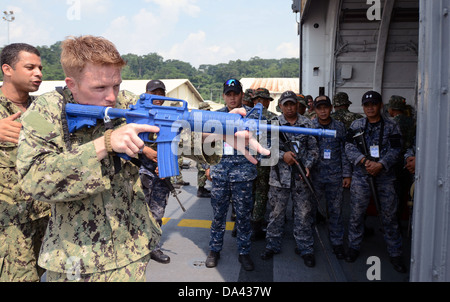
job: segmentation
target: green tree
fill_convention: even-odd
[[[43,80],[64,80],[65,76],[62,68],[60,63],[61,49],[61,42],[57,42],[49,47],[45,46],[38,46],[36,47],[39,51],[41,55],[41,60],[43,68]]]
[[[294,78],[299,77],[299,58],[271,59],[263,59],[256,56],[247,61],[240,60],[230,61],[227,63],[213,64],[203,64],[197,69],[189,63],[178,60],[164,60],[164,58],[156,53],[151,53],[144,55],[138,55],[130,53],[122,56],[127,62],[127,66],[123,69],[122,76],[124,80],[153,79],[189,79],[194,86],[201,94],[204,99],[210,99],[217,102],[222,102],[222,95],[223,83],[228,79],[232,77],[241,78]],[[64,73],[60,64],[61,47],[61,41],[49,46],[39,46],[37,47],[41,54],[41,58],[43,66],[43,80],[64,80]]]

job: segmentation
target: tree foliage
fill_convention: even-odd
[[[258,57],[254,57],[247,61],[238,60],[214,65],[203,64],[196,68],[189,63],[178,60],[164,60],[164,58],[156,53],[150,53],[145,55],[127,54],[122,56],[127,62],[127,66],[123,69],[122,76],[124,80],[167,79],[189,79],[192,83],[202,95],[204,99],[210,99],[216,101],[221,100],[222,88],[223,83],[228,79],[232,77],[241,78],[292,78],[299,77],[299,58],[273,59],[263,59]],[[41,54],[41,58],[43,66],[43,80],[64,80],[64,73],[60,65],[61,41],[49,46],[39,46],[37,47]]]

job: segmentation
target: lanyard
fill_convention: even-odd
[[[381,150],[383,140],[384,132],[384,120],[381,116],[380,125],[380,134],[378,142]],[[367,118],[366,117],[366,122],[364,130],[364,133],[367,133],[368,127],[369,122]]]
[[[324,142],[325,144],[325,150],[329,150],[331,149],[331,145],[334,139],[336,138],[324,137],[320,137],[316,139],[319,143]],[[325,125],[320,124],[317,120],[318,128],[323,129],[335,129],[332,127],[333,121],[333,119],[331,122]]]

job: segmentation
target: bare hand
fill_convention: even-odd
[[[283,156],[283,159],[285,163],[286,163],[290,166],[295,165],[293,164],[298,164],[295,154],[291,151],[287,151]]]
[[[113,150],[117,153],[124,153],[131,157],[135,157],[144,146],[144,142],[139,138],[138,134],[142,132],[152,132],[154,133],[159,132],[159,128],[155,126],[152,126],[144,124],[128,124],[113,131],[111,135],[111,146]]]
[[[157,151],[147,146],[144,146],[143,151],[143,153],[146,157],[154,162],[157,162]]]
[[[19,122],[14,121],[21,116],[21,112],[18,112],[14,114],[6,118],[0,120],[0,141],[5,142],[9,142],[13,143],[18,144],[18,142],[20,131],[23,125]]]
[[[307,176],[309,179],[310,173],[310,172],[309,168],[305,167],[306,174],[306,178]]]
[[[246,147],[248,146],[250,150],[253,150],[260,154],[266,155],[270,155],[270,151],[262,147],[253,136],[249,131],[237,131],[234,136],[230,135],[224,135],[223,140],[227,142],[231,146],[235,149],[240,152],[245,156],[247,160],[256,165],[258,162],[250,153]]]
[[[235,133],[234,137],[225,135],[223,139],[235,149],[243,153],[246,158],[253,164],[257,164],[258,162],[248,151],[245,147],[248,146],[252,150],[256,151],[258,153],[266,156],[270,155],[270,151],[262,147],[259,143],[249,131],[239,131]],[[235,108],[229,112],[232,113],[240,114],[245,117],[247,114],[245,108]]]
[[[305,174],[306,178],[309,178],[310,174],[310,170],[306,167],[305,168]],[[304,180],[301,174],[299,176],[301,180]]]
[[[380,163],[368,160],[367,160],[365,164],[366,171],[371,175],[374,176],[378,175],[382,170],[383,169],[383,165]]]
[[[256,164],[259,162],[250,154],[246,147],[249,147],[249,149],[255,151],[260,154],[265,155],[270,155],[270,151],[262,147],[250,131],[244,130],[246,131],[239,131],[232,135],[220,135],[212,133],[203,133],[203,138],[205,142],[219,141],[223,140],[236,150],[241,152],[251,163]],[[229,112],[246,116],[246,112],[245,108],[236,108]]]
[[[342,184],[343,188],[350,188],[352,178],[350,177],[344,177],[343,180]]]

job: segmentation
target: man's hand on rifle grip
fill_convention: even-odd
[[[284,153],[283,158],[284,162],[288,164],[290,166],[294,165],[294,164],[298,165],[295,154],[291,151],[288,151]]]
[[[113,151],[117,153],[124,153],[131,157],[135,157],[144,146],[144,142],[139,138],[138,134],[142,132],[150,132],[155,133],[159,132],[159,127],[143,124],[128,124],[114,130],[111,134],[111,146]],[[98,160],[101,160],[106,157],[108,153],[106,149],[104,137],[100,137],[94,141],[94,145],[97,153]]]

